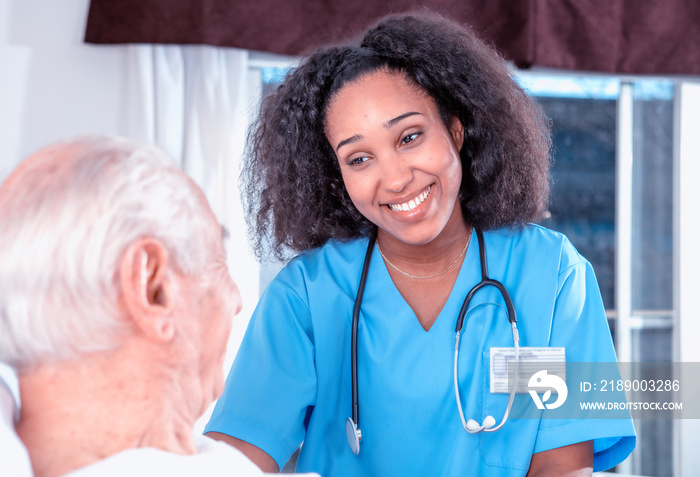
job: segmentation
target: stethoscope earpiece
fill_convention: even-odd
[[[483,424],[479,425],[477,421],[473,419],[469,419],[466,424],[465,429],[470,433],[476,434],[482,431],[487,431],[491,429],[496,423],[495,417],[489,415],[484,419]]]
[[[472,432],[477,432],[480,430],[482,426],[480,426],[478,422],[473,419],[468,419],[466,427],[467,431]]]
[[[496,423],[496,421],[494,417],[489,415],[489,416],[486,417],[482,426],[486,429],[489,429],[493,427]]]

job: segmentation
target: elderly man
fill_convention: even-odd
[[[0,359],[18,371],[22,411],[15,430],[27,448],[35,476],[78,475],[262,475],[258,468],[233,447],[192,433],[195,421],[221,392],[223,384],[223,363],[232,317],[240,311],[241,299],[227,269],[222,230],[198,187],[161,152],[116,138],[86,137],[45,148],[24,161],[0,187]]]

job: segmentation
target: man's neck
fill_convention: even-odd
[[[133,356],[123,356],[129,352],[128,348],[115,352],[95,354],[77,361],[55,363],[20,372],[21,417],[17,427],[18,434],[28,449],[36,477],[53,477],[80,468],[129,448],[152,447],[180,454],[192,454],[196,452],[192,433],[194,418],[181,404],[187,400],[176,384],[177,379],[169,369],[156,369],[147,361],[135,361]],[[132,363],[148,363],[141,367]]]

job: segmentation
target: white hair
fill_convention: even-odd
[[[89,136],[58,144],[42,150],[16,169],[0,188],[0,360],[16,367],[28,366],[52,359],[72,359],[86,353],[119,347],[130,326],[119,303],[120,289],[118,272],[122,256],[128,246],[143,237],[154,237],[164,244],[175,267],[184,274],[195,274],[202,270],[210,256],[213,238],[210,213],[202,193],[165,153],[153,147],[135,144],[125,139],[100,136]]]

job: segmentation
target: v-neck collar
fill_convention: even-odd
[[[407,302],[396,286],[389,272],[386,264],[377,250],[377,246],[375,243],[368,273],[368,280],[365,294],[386,304],[398,304],[398,308],[393,310],[387,307],[385,316],[389,319],[403,319],[407,317],[413,322],[407,326],[415,327],[416,331],[423,334],[439,333],[445,327],[455,329],[458,312],[469,289],[479,281],[480,274],[479,251],[479,244],[477,234],[472,231],[472,238],[449,296],[431,327],[427,330],[423,327],[414,311]],[[473,284],[468,288],[463,284]]]

